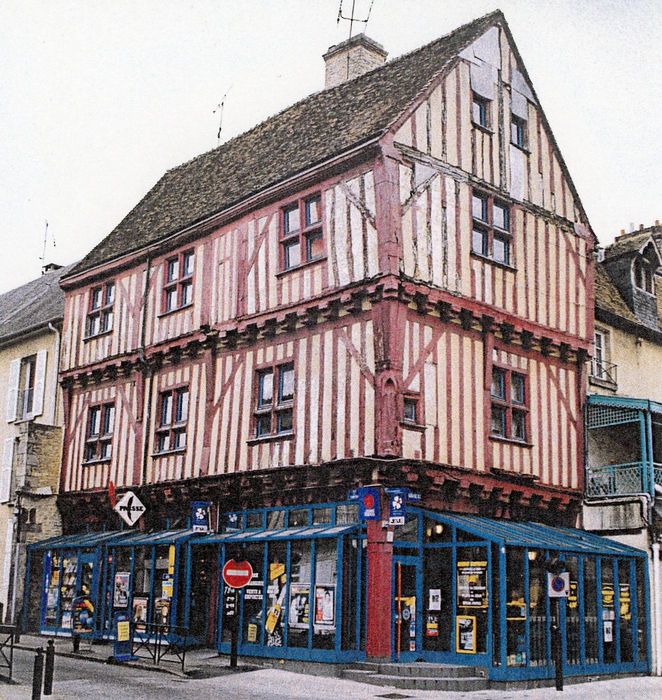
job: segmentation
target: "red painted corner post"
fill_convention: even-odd
[[[392,566],[393,544],[387,541],[387,529],[382,527],[381,521],[367,521],[367,534],[368,538],[367,551],[368,578],[367,585],[367,619],[366,656],[370,659],[391,660],[392,577]]]

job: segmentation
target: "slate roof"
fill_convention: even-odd
[[[160,240],[184,228],[230,207],[276,183],[329,159],[384,133],[392,123],[442,70],[450,65],[461,51],[497,21],[506,22],[501,11],[496,11],[460,27],[447,35],[348,82],[314,94],[293,105],[225,144],[167,172],[115,229],[73,268],[73,275]]]
[[[595,286],[594,284],[596,310],[603,310],[609,312],[634,323],[640,324],[640,322],[629,308],[622,296],[610,278],[603,264],[597,263],[595,269]]]
[[[47,325],[62,320],[64,313],[64,294],[60,287],[59,282],[64,275],[71,271],[74,265],[70,265],[47,273],[36,279],[0,295],[0,344],[5,343],[19,336]]]
[[[646,229],[637,232],[625,234],[620,236],[615,239],[614,243],[609,246],[605,249],[605,260],[609,260],[638,251],[644,243],[653,237],[651,229]]]

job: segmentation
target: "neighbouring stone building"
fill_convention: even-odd
[[[58,370],[64,303],[64,295],[59,285],[61,277],[70,269],[48,264],[40,278],[0,295],[0,400],[5,411],[0,420],[0,445],[2,449],[2,470],[0,478],[0,593],[1,619],[8,622],[15,620],[21,606],[26,569],[25,545],[61,533],[61,521],[56,502],[61,459],[63,414],[62,395],[58,380]]]
[[[621,234],[601,255],[602,261],[597,265],[595,291],[595,345],[589,378],[589,395],[587,411],[587,464],[584,527],[588,530],[606,534],[648,552],[650,560],[651,598],[654,613],[652,627],[657,674],[662,674],[662,602],[659,542],[662,531],[662,326],[662,226],[657,222],[652,226]]]

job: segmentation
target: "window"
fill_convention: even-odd
[[[84,455],[84,461],[88,462],[105,461],[111,459],[112,439],[114,425],[115,405],[111,403],[92,406],[88,409],[86,437]]]
[[[472,249],[473,253],[505,265],[511,265],[511,232],[510,209],[508,204],[496,199],[491,195],[475,192],[472,195],[472,217],[473,221],[472,234]]]
[[[636,258],[633,264],[634,268],[634,281],[636,287],[650,294],[654,294],[654,277],[652,269],[646,262]]]
[[[298,266],[321,258],[324,254],[320,194],[300,200],[282,210],[282,236],[281,241],[283,270],[288,270]]]
[[[405,423],[418,424],[418,399],[415,397],[404,397],[404,412],[403,419]]]
[[[86,337],[89,338],[97,336],[112,330],[113,322],[114,282],[109,282],[105,284],[91,289],[90,292],[86,328]]]
[[[257,393],[255,415],[255,434],[257,438],[272,435],[292,433],[293,429],[294,370],[293,364],[289,363],[275,367],[257,371]]]
[[[472,101],[472,122],[476,125],[489,129],[491,125],[490,110],[491,101],[478,95],[473,92]]]
[[[506,368],[498,367],[493,367],[490,392],[491,396],[491,435],[521,441],[527,441],[527,417],[528,413],[526,376]]]
[[[193,276],[195,261],[194,251],[187,251],[166,260],[165,265],[165,282],[163,296],[163,305],[164,313],[185,307],[192,304]]]
[[[591,362],[591,372],[590,381],[597,380],[600,382],[605,382],[612,386],[609,388],[616,388],[617,380],[617,366],[610,361],[610,352],[609,333],[601,329],[596,329],[594,333],[594,343],[593,356]]]
[[[160,453],[183,450],[186,446],[187,431],[186,427],[188,415],[189,395],[188,387],[182,387],[160,393],[160,398],[158,418],[158,425],[156,431],[156,452]]]
[[[511,143],[523,149],[526,149],[528,145],[528,139],[527,124],[526,120],[511,114]]]
[[[22,359],[21,363],[21,367],[19,407],[19,417],[24,419],[28,417],[32,414],[34,405],[34,391],[36,372],[37,356],[33,355]]]

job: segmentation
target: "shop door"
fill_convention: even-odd
[[[81,591],[83,595],[88,597],[94,607],[93,620],[93,625],[94,629],[99,629],[97,626],[101,611],[102,603],[98,597],[98,577],[96,556],[92,553],[80,553],[78,560],[78,580],[77,584],[76,595]]]
[[[393,642],[393,656],[396,661],[410,662],[418,658],[420,650],[418,616],[418,561],[413,557],[396,556],[394,560],[393,579],[393,612],[392,616],[393,624],[392,636]]]
[[[211,588],[219,581],[217,562],[217,555],[215,547],[207,546],[196,546],[191,548],[191,580],[189,608],[189,632],[198,644],[213,646],[218,595],[218,591]]]

